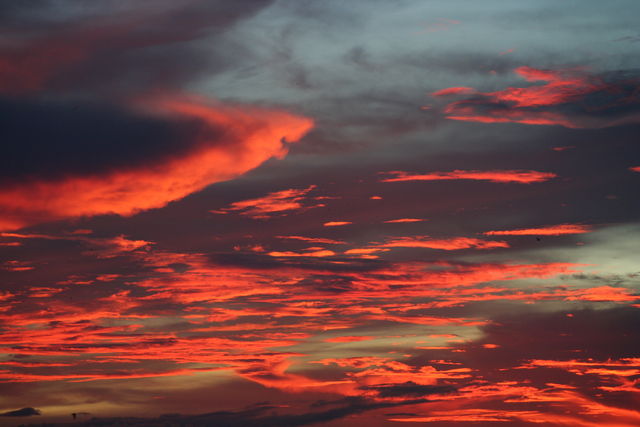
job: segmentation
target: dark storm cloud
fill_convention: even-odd
[[[0,413],[0,416],[7,417],[25,417],[37,415],[41,415],[40,411],[34,408],[30,407],[26,407],[18,410],[9,411],[2,413]]]
[[[180,120],[153,117],[114,106],[90,103],[57,102],[22,99],[0,98],[0,125],[3,143],[0,148],[0,183],[15,182],[27,179],[53,179],[67,176],[100,174],[117,169],[133,167],[164,160],[168,157],[181,155],[194,148],[201,136],[216,140],[223,134],[223,130],[213,128],[196,119]]]

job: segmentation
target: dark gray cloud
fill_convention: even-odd
[[[41,412],[37,409],[30,407],[26,407],[21,409],[0,413],[0,416],[9,417],[25,417],[37,415],[41,415]]]
[[[150,427],[172,425],[207,426],[232,427],[291,427],[311,425],[340,419],[348,416],[378,409],[415,404],[426,402],[422,399],[413,399],[402,402],[373,402],[360,398],[347,398],[330,403],[338,407],[317,411],[310,411],[306,413],[292,414],[277,414],[278,407],[267,404],[261,404],[238,411],[222,411],[197,415],[170,414],[154,418],[119,417],[115,418],[95,418],[78,425],[88,427],[101,427],[125,425]]]
[[[208,140],[220,140],[223,130],[213,128],[196,119],[180,119],[160,118],[134,112],[112,105],[93,102],[71,102],[0,98],[0,126],[4,143],[0,149],[0,182],[19,182],[30,179],[51,179],[77,175],[95,175],[119,169],[139,166],[165,160],[173,156],[178,156],[196,148],[202,137]]]
[[[409,381],[404,383],[391,385],[370,386],[360,387],[364,390],[372,390],[378,393],[378,396],[384,398],[411,397],[420,397],[438,394],[448,394],[456,392],[456,388],[452,386],[442,385],[438,386],[434,385],[422,385]]]

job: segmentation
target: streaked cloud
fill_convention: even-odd
[[[546,181],[556,177],[556,174],[547,172],[511,170],[494,170],[490,171],[468,170],[456,170],[449,172],[435,172],[423,174],[412,174],[407,172],[399,171],[385,172],[389,177],[381,179],[381,182],[425,181],[452,180],[483,180],[493,182],[510,183],[534,183]]]

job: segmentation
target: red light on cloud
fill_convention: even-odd
[[[425,219],[411,218],[400,218],[402,219],[388,220],[383,222],[386,223],[411,223],[427,221]]]
[[[388,249],[378,248],[353,248],[355,249],[350,249],[344,252],[345,254],[352,255],[366,255],[378,252],[384,251],[388,251]]]
[[[415,237],[404,237],[391,240],[379,246],[387,248],[395,247],[412,248],[424,248],[446,250],[456,250],[473,248],[480,249],[509,248],[508,243],[503,241],[489,241],[473,238],[459,237],[448,239],[430,239],[425,236],[419,236]]]
[[[352,222],[346,221],[329,221],[331,222],[326,222],[322,225],[325,227],[330,227],[343,226],[353,224]]]
[[[541,86],[534,86],[526,88],[508,88],[502,91],[489,93],[486,95],[493,96],[497,101],[512,102],[519,107],[544,106],[564,103],[602,88],[602,82],[595,82],[584,74],[578,73],[574,70],[561,70],[557,71],[547,70],[542,70],[530,67],[519,67],[514,71],[528,81],[545,81],[549,83]]]
[[[374,339],[374,337],[368,336],[341,336],[339,337],[329,338],[324,340],[324,342],[337,343],[342,343],[357,342],[370,340]]]
[[[312,243],[329,244],[346,244],[346,241],[340,241],[331,239],[323,238],[310,237],[291,235],[293,236],[276,236],[276,238],[283,239],[298,240]]]
[[[154,165],[112,172],[97,176],[72,176],[53,181],[24,182],[0,189],[0,208],[8,213],[0,224],[0,229],[16,229],[30,224],[60,219],[106,214],[131,215],[145,210],[162,207],[172,201],[178,200],[213,183],[232,179],[256,167],[271,157],[282,158],[287,152],[287,147],[282,141],[296,142],[312,127],[313,122],[309,119],[278,111],[238,106],[226,106],[191,97],[178,96],[146,100],[141,103],[145,109],[154,111],[158,114],[197,119],[212,126],[225,129],[229,132],[225,137],[234,142],[222,144],[218,141],[203,140],[191,151]]]
[[[263,197],[235,202],[231,204],[228,208],[212,211],[213,213],[224,214],[235,211],[239,212],[241,215],[248,216],[255,219],[264,219],[268,218],[272,215],[284,215],[291,211],[301,211],[309,209],[313,207],[324,206],[323,204],[319,204],[312,206],[306,206],[302,203],[305,199],[307,194],[317,187],[312,185],[303,189],[289,189],[270,193]]]
[[[629,170],[636,172],[640,172],[640,166],[636,166],[634,167],[630,167]]]
[[[467,170],[456,170],[449,172],[435,172],[424,174],[412,174],[402,171],[395,171],[385,173],[394,176],[382,179],[381,182],[425,181],[448,180],[478,180],[503,183],[525,183],[523,184],[543,182],[556,177],[557,175],[553,173],[525,170],[495,170],[489,171]]]
[[[490,231],[482,233],[486,235],[521,235],[552,236],[587,233],[592,231],[592,226],[580,224],[562,224],[558,225],[536,228],[516,229],[512,230]]]
[[[471,98],[452,102],[445,107],[444,112],[447,119],[485,123],[519,123],[537,125],[559,125],[570,128],[577,128],[594,125],[592,124],[583,124],[580,119],[574,120],[561,111],[552,111],[555,107],[567,104],[581,102],[588,96],[597,92],[624,93],[618,88],[604,82],[600,79],[586,74],[584,70],[576,68],[572,69],[546,70],[523,66],[516,69],[515,73],[529,82],[544,82],[546,83],[525,87],[510,87],[496,92],[480,92],[471,88],[461,87],[446,88],[432,94],[436,96],[455,94],[464,94],[475,95]],[[619,120],[612,120],[612,124],[637,121],[637,117],[630,116]],[[629,98],[621,98],[610,106],[628,102]],[[595,126],[606,126],[606,123],[598,122]],[[590,109],[586,108],[585,112],[589,113]]]
[[[317,249],[319,250],[314,250],[307,252],[300,252],[302,253],[289,251],[280,252],[274,251],[266,254],[273,257],[324,257],[333,256],[336,254],[333,251],[324,249]]]
[[[474,89],[469,87],[452,87],[437,91],[432,93],[432,96],[440,97],[440,96],[463,95],[472,94],[478,92]]]

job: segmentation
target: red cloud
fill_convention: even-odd
[[[476,91],[475,89],[468,87],[450,87],[452,88],[448,88],[437,91],[432,93],[432,96],[443,96],[469,94],[475,93]]]
[[[269,218],[270,214],[283,214],[283,212],[309,209],[313,207],[324,206],[323,204],[318,204],[314,206],[305,206],[301,203],[309,192],[317,187],[312,185],[304,189],[289,189],[270,193],[263,197],[259,198],[245,200],[232,203],[229,207],[211,212],[223,214],[234,211],[238,211],[242,215],[248,216],[255,219],[264,219]]]
[[[592,227],[588,225],[576,224],[562,224],[558,225],[535,228],[519,229],[512,230],[490,231],[482,233],[486,235],[539,235],[537,236],[546,235],[551,236],[587,233],[591,231]]]
[[[425,221],[424,219],[412,218],[400,218],[402,219],[388,220],[383,222],[388,223],[408,223],[421,222]]]
[[[524,87],[509,87],[500,91],[490,92],[482,92],[466,87],[451,87],[434,92],[433,96],[454,95],[473,95],[469,98],[447,104],[444,113],[448,119],[486,123],[500,123],[509,122],[539,125],[559,125],[570,128],[610,126],[630,122],[637,122],[638,117],[633,111],[614,119],[598,119],[593,117],[591,121],[585,121],[579,117],[574,117],[560,110],[561,106],[579,106],[584,116],[599,111],[584,101],[590,96],[617,97],[612,101],[601,102],[600,110],[632,103],[634,98],[626,93],[635,91],[636,82],[627,82],[607,83],[600,79],[589,75],[579,69],[544,70],[526,66],[517,68],[515,72],[529,82],[547,82],[543,84]]]
[[[371,340],[375,338],[371,336],[339,336],[337,337],[329,338],[324,340],[324,342],[337,343],[344,343],[357,342]]]
[[[640,172],[640,166],[636,166],[634,167],[630,167],[629,170],[636,172]]]
[[[314,238],[301,236],[297,236],[276,236],[277,238],[282,239],[298,240],[303,241],[314,243],[329,244],[346,244],[346,242],[331,239],[323,238]]]
[[[229,142],[209,141],[204,134],[192,150],[155,164],[120,170],[99,175],[71,176],[51,181],[23,182],[0,189],[0,207],[5,213],[0,229],[13,229],[40,222],[59,219],[105,214],[132,215],[141,211],[165,206],[169,202],[178,200],[213,183],[232,179],[256,167],[271,157],[281,158],[288,152],[283,140],[291,142],[298,140],[312,127],[312,120],[280,111],[238,106],[227,106],[192,97],[178,96],[149,99],[142,103],[143,107],[158,114],[202,121],[206,125],[226,129],[225,139]]]
[[[418,236],[414,237],[404,237],[391,240],[379,246],[385,248],[394,247],[417,248],[425,248],[447,250],[455,250],[472,248],[479,249],[505,248],[509,247],[508,243],[501,241],[485,241],[480,239],[460,237],[448,239],[430,239],[425,236]]]
[[[276,251],[267,253],[269,256],[278,257],[323,257],[334,256],[335,252],[321,248],[309,248],[311,249],[315,249],[308,252],[299,253],[290,251],[278,252]]]
[[[529,183],[544,182],[557,176],[556,174],[544,172],[520,170],[495,170],[489,171],[467,170],[455,170],[450,172],[436,172],[424,174],[412,174],[402,171],[394,171],[386,173],[395,176],[382,179],[381,182],[423,181],[446,180],[481,180],[504,183],[508,182],[521,183]]]

